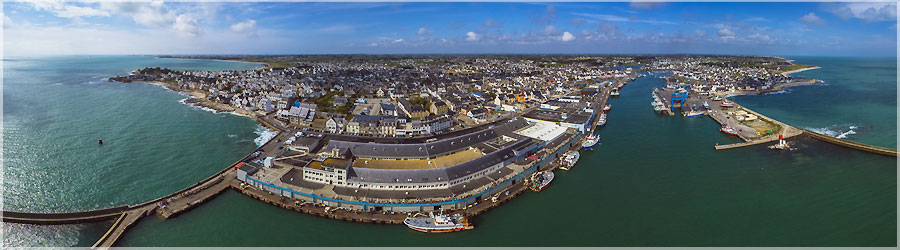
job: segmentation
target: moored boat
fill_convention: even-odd
[[[732,128],[726,125],[726,126],[721,127],[720,131],[722,131],[724,133],[735,136],[738,136],[737,132]]]
[[[580,157],[580,153],[577,151],[572,151],[565,154],[564,154],[560,162],[561,163],[561,167],[560,168],[564,170],[570,170],[576,164]]]
[[[606,121],[606,114],[602,114],[598,117],[598,121],[597,125],[600,126],[601,126],[605,125]]]
[[[611,106],[610,104],[606,104],[603,108],[603,111],[609,111],[611,110]]]
[[[705,109],[710,109],[710,107],[707,101],[704,101],[703,106]]]
[[[435,215],[430,211],[428,217],[409,217],[404,219],[403,223],[410,228],[417,231],[429,233],[439,233],[460,231],[474,228],[465,217],[459,214],[449,215],[442,215],[444,214]]]
[[[582,146],[584,150],[588,150],[592,149],[599,144],[599,136],[595,135],[596,134],[592,134],[588,136],[582,144]]]
[[[722,109],[724,109],[734,107],[734,104],[730,102],[729,103],[727,99],[723,100],[720,105]]]
[[[537,172],[533,175],[532,175],[529,187],[532,190],[538,192],[546,188],[550,183],[554,179],[555,175],[552,171],[545,171],[541,172]]]
[[[695,110],[694,111],[693,109],[683,115],[685,115],[685,117],[695,117],[703,115],[703,111]]]
[[[620,94],[618,90],[616,90],[618,89],[614,90],[609,94],[612,96],[619,96]]]

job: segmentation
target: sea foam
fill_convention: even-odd
[[[277,135],[277,132],[273,130],[267,128],[260,125],[261,126],[258,126],[255,132],[258,136],[255,140],[254,138],[254,143],[259,146],[261,146],[273,138]]]
[[[836,138],[840,139],[844,139],[851,135],[857,134],[856,129],[858,129],[858,126],[852,125],[834,125],[829,127],[821,128],[809,128],[809,130],[822,134]]]

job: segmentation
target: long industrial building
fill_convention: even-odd
[[[575,129],[542,122],[532,122],[520,117],[482,130],[459,136],[431,142],[402,144],[367,143],[336,140],[317,142],[322,148],[316,152],[294,152],[283,155],[270,164],[261,161],[245,167],[255,173],[239,173],[239,178],[249,183],[293,198],[297,194],[310,196],[314,201],[327,203],[326,198],[319,201],[314,197],[327,197],[333,202],[346,201],[342,205],[355,209],[382,209],[378,206],[364,204],[381,204],[410,203],[405,207],[399,209],[410,211],[444,208],[458,208],[459,204],[447,203],[462,200],[461,204],[475,202],[498,187],[519,184],[526,171],[534,171],[533,165],[546,158],[556,159],[558,150],[547,152],[549,148],[560,149],[570,144],[580,133]],[[271,169],[262,167],[264,174],[257,173],[253,166],[270,165]]]

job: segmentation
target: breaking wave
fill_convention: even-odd
[[[185,102],[190,98],[185,98],[180,100],[179,99],[179,103],[187,105],[195,109],[211,112],[215,114],[218,114],[219,112],[213,109],[201,106],[196,103],[189,103]]]
[[[822,128],[810,128],[809,130],[826,135],[836,138],[840,139],[844,139],[848,138],[848,136],[852,135],[857,134],[856,130],[858,129],[858,126],[850,125],[835,125],[830,127]]]
[[[253,131],[258,135],[259,135],[255,140],[254,138],[254,142],[257,146],[261,146],[273,138],[277,135],[277,132],[273,130],[267,128],[260,125],[260,126],[257,127],[256,131]]]

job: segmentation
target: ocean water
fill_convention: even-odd
[[[657,115],[650,106],[650,90],[665,83],[660,79],[645,76],[625,86],[620,97],[611,99],[612,108],[607,125],[598,131],[602,144],[592,151],[582,153],[581,162],[570,171],[560,171],[549,188],[539,193],[529,192],[472,220],[476,229],[452,234],[424,234],[410,230],[401,225],[376,225],[332,220],[290,211],[266,204],[234,192],[228,192],[189,212],[167,220],[149,216],[134,226],[118,245],[127,247],[146,246],[894,246],[896,242],[896,158],[865,153],[811,140],[799,140],[791,151],[772,151],[763,146],[715,151],[713,145],[740,141],[717,131],[719,126],[709,117],[689,118]],[[17,245],[46,245],[88,246],[106,230],[110,222],[56,227],[5,224],[15,226],[21,239]],[[101,187],[93,187],[103,194],[122,193],[118,195],[95,197],[76,193],[66,197],[48,198],[44,204],[56,202],[70,206],[91,208],[91,203],[116,204],[114,197],[139,196],[156,197],[137,190],[110,191]],[[244,147],[183,140],[178,143],[202,144],[210,149],[198,161],[211,162],[228,154],[214,155],[215,150],[234,150],[233,158],[208,166],[210,174],[253,149],[252,142]],[[204,119],[191,116],[214,116],[203,123],[203,129],[225,120],[244,121],[248,119],[196,111],[177,103],[178,95],[155,101],[174,104],[165,108],[190,110],[187,120]],[[164,180],[170,176],[145,174],[146,189],[167,193],[180,188]],[[231,132],[213,135],[227,138],[254,140],[256,124],[234,127],[243,133]],[[208,173],[182,171],[187,183],[205,178]],[[55,171],[65,172],[66,167],[50,168],[32,178],[39,179]],[[67,188],[82,188],[92,185],[85,182],[69,182]],[[28,201],[22,198],[4,203],[27,207]],[[157,89],[133,89],[142,96]],[[124,187],[133,180],[110,180]],[[791,95],[770,95],[759,97],[777,99]],[[155,144],[133,149],[159,148]]]
[[[167,67],[180,70],[258,69],[258,64],[217,61],[162,59],[146,56],[69,56],[64,57],[6,58],[3,64],[3,209],[9,211],[46,212],[71,212],[139,203],[179,190],[220,170],[256,147],[254,140],[266,131],[252,119],[223,113],[215,114],[179,103],[185,96],[151,84],[108,82],[106,78],[144,67]],[[110,223],[56,226],[19,225],[4,223],[6,229],[4,243],[12,245],[90,246]]]
[[[853,141],[885,147],[897,148],[897,58],[814,57],[787,57],[799,64],[815,65],[822,68],[791,74],[796,77],[811,78],[823,80],[822,84],[792,87],[783,93],[764,95],[737,96],[734,100],[756,111],[793,126],[806,129]]]

